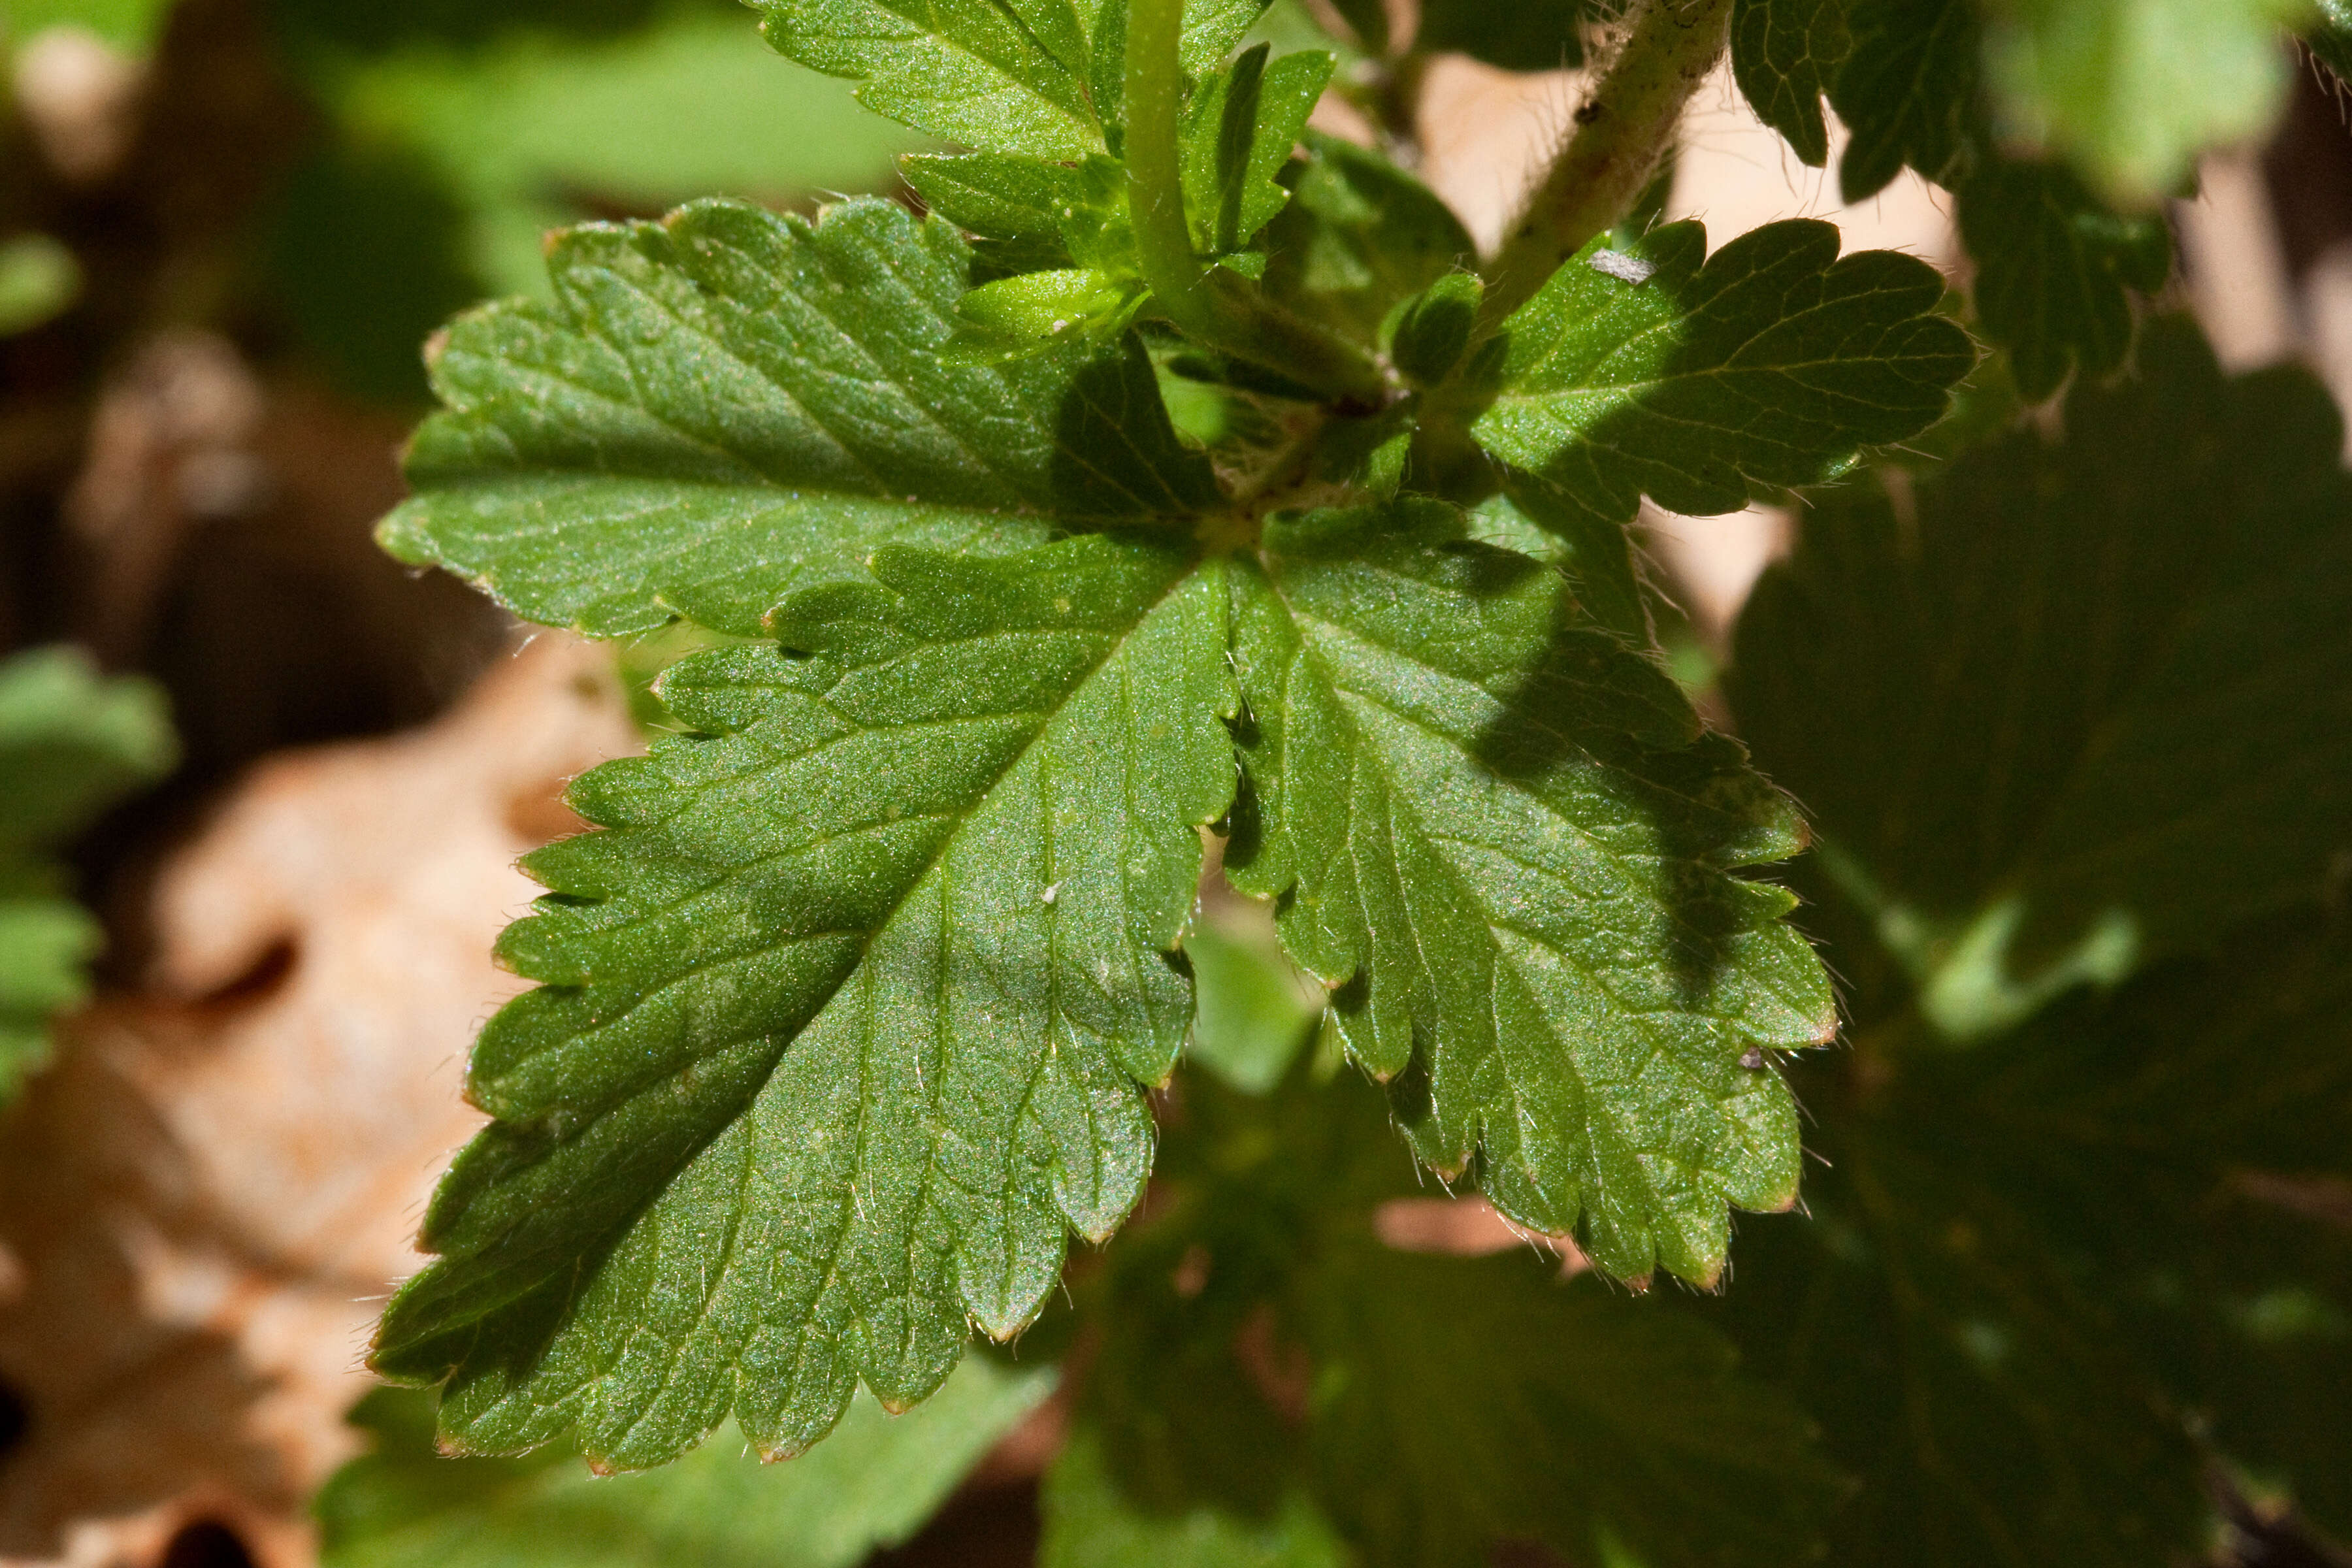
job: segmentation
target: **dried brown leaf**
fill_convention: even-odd
[[[418,1262],[412,1233],[433,1176],[480,1119],[458,1099],[461,1058],[476,1026],[520,984],[490,964],[492,938],[534,891],[513,861],[565,824],[558,795],[566,777],[635,744],[606,651],[547,637],[492,673],[458,709],[433,726],[396,738],[283,755],[257,768],[160,878],[153,905],[156,957],[148,994],[107,1001],[70,1026],[63,1058],[0,1135],[0,1374],[30,1417],[0,1474],[0,1560],[150,1565],[190,1520],[212,1519],[233,1529],[260,1568],[289,1568],[310,1560],[307,1495],[352,1448],[342,1414],[368,1384],[358,1358],[378,1300]]]

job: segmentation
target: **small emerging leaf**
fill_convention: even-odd
[[[1087,195],[1081,172],[1066,165],[1016,155],[976,153],[909,156],[900,162],[902,175],[929,210],[973,236],[979,262],[989,270],[1013,273],[1068,266],[1070,258],[1063,230]]]
[[[1058,340],[1080,337],[1113,338],[1126,330],[1144,300],[1140,285],[1122,281],[1086,268],[1026,273],[982,286],[962,297],[958,310],[971,326],[947,346],[950,355],[997,349],[1018,353],[1030,352]]]
[[[1194,97],[1181,137],[1182,188],[1195,247],[1203,256],[1224,256],[1245,249],[1289,200],[1290,193],[1276,178],[1285,166],[1334,67],[1332,56],[1318,52],[1292,53],[1268,63],[1269,46],[1262,44],[1240,55],[1231,67],[1213,77]]]
[[[1478,279],[1467,273],[1447,273],[1400,309],[1389,338],[1389,353],[1399,373],[1413,384],[1428,387],[1444,380],[1454,368],[1470,345],[1484,289]]]
[[[1302,314],[1322,320],[1368,343],[1376,341],[1380,327],[1393,306],[1450,272],[1467,269],[1476,262],[1476,246],[1450,208],[1428,188],[1384,158],[1310,130],[1300,138],[1308,156],[1290,175],[1294,199],[1276,219],[1267,241],[1273,257],[1265,281],[1269,293]]]

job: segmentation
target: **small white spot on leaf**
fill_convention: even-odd
[[[1595,270],[1630,284],[1639,285],[1647,281],[1656,271],[1655,265],[1639,257],[1609,249],[1603,249],[1594,254],[1588,264]]]

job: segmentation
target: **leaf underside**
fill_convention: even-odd
[[[2122,0],[2112,5],[2031,5],[2013,7],[1992,40],[1976,0],[1739,0],[1732,24],[1734,72],[1752,106],[1807,163],[1822,163],[1828,148],[1820,106],[1824,94],[1852,132],[1839,165],[1843,199],[1858,203],[1884,189],[1906,165],[1954,192],[1960,237],[1976,267],[1970,287],[1979,327],[1990,342],[2010,351],[2018,389],[2036,403],[2057,392],[2073,371],[2103,377],[2123,364],[2136,325],[2132,295],[2158,292],[2170,271],[2169,233],[2145,182],[2153,165],[2239,135],[2226,127],[2262,123],[2269,90],[2250,78],[2241,102],[2210,81],[2170,94],[2194,126],[2146,133],[2089,129],[2113,116],[2141,124],[2168,112],[2152,101],[2126,102],[2095,80],[2123,60],[2175,54],[2171,23],[2155,17],[2161,0]],[[2265,37],[2251,63],[2237,47],[2273,24],[2244,25],[2252,7],[2233,4],[2196,9],[2239,15],[2217,23],[2229,68],[2267,78],[2273,51]],[[2000,68],[1997,85],[1986,79],[1988,49]]]
[[[1872,482],[1824,495],[1809,519],[1806,549],[1762,582],[1743,621],[1729,687],[1747,736],[1773,774],[1798,793],[1851,889],[1921,981],[1937,1021],[1963,1035],[2003,1027],[2065,984],[2116,980],[2155,957],[2200,947],[2232,924],[2315,896],[2352,841],[2352,670],[2343,638],[2315,633],[2352,613],[2352,482],[2339,468],[2340,421],[2324,388],[2294,370],[2225,378],[2192,327],[2168,320],[2147,334],[2137,380],[2070,395],[2063,443],[2020,432],[1980,449],[1895,498]]]
[[[2337,1393],[2352,1372],[2352,1249],[2329,1205],[2352,1179],[2347,938],[2331,880],[2352,844],[2343,626],[2352,619],[2352,484],[2339,464],[2341,423],[2323,388],[2298,369],[2226,377],[2191,326],[2166,319],[2144,334],[2134,381],[2069,394],[2060,437],[2014,433],[1936,470],[1824,496],[1742,617],[1728,690],[1759,757],[1806,794],[1823,840],[1808,918],[1845,980],[1859,1027],[1854,1058],[1799,1071],[1822,1168],[1807,1184],[1808,1222],[1760,1221],[1743,1231],[1738,1287],[1712,1308],[1757,1367],[1808,1403],[1863,1488],[1833,1527],[1834,1560],[1857,1563],[2147,1563],[2204,1553],[2214,1466],[2254,1479],[2325,1531],[2352,1527],[2352,1419]]]
[[[1619,1548],[1661,1568],[1769,1568],[1809,1558],[1840,1485],[1791,1400],[1741,1375],[1726,1344],[1667,1298],[1635,1301],[1589,1277],[1565,1281],[1549,1258],[1528,1251],[1476,1259],[1399,1255],[1377,1242],[1370,1220],[1380,1204],[1415,1193],[1411,1168],[1382,1135],[1382,1097],[1360,1081],[1320,1082],[1311,1061],[1267,1095],[1237,1093],[1187,1073],[1157,1187],[1164,1199],[1078,1289],[1099,1344],[1074,1405],[1075,1436],[1045,1481],[1044,1561],[1476,1568],[1505,1542],[1539,1542],[1571,1561]],[[1315,1392],[1289,1404],[1283,1383]]]

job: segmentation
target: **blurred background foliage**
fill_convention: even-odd
[[[146,670],[163,685],[185,761],[170,783],[82,838],[75,866],[107,921],[116,983],[145,973],[143,876],[252,763],[287,747],[399,730],[434,718],[509,643],[504,616],[450,579],[409,574],[374,551],[368,531],[400,492],[393,455],[428,397],[419,345],[453,313],[487,296],[543,292],[542,234],[567,222],[657,216],[681,201],[719,194],[807,211],[831,193],[902,192],[893,160],[921,139],[860,109],[847,83],[814,75],[760,47],[751,13],[730,0],[0,0],[0,51],[16,89],[0,128],[0,650],[70,639],[111,672]],[[1223,1082],[1252,1095],[1274,1089],[1313,1027],[1316,1011],[1237,903],[1211,900],[1189,952],[1202,994],[1194,1052]],[[2308,75],[2253,181],[2271,189],[2284,278],[2305,296],[2352,286],[2352,143],[2333,90]],[[414,1541],[423,1559],[478,1535],[478,1497],[515,1492],[558,1518],[599,1483],[532,1461],[428,1462],[415,1401],[380,1395],[359,1415],[394,1447],[340,1491],[329,1539],[350,1553],[366,1486],[428,1479],[451,1502]],[[1556,8],[1512,0],[1423,0],[1424,39],[1519,71],[1561,64]],[[1413,96],[1417,58],[1382,62],[1386,8],[1369,0],[1333,0],[1355,35],[1339,45],[1368,138]],[[1685,577],[1654,605],[1678,675],[1713,688],[1728,608],[1707,616]],[[208,1029],[288,983],[325,942],[299,931],[191,1007]],[[714,1447],[700,1469],[640,1489],[679,1489],[676,1518],[700,1529],[748,1468]],[[639,723],[664,722],[646,680],[691,642],[682,632],[623,652]],[[541,779],[537,815],[501,804],[522,842],[574,826]],[[1286,47],[1332,47],[1296,6],[1279,5],[1264,26]],[[1758,1221],[1749,1243],[1760,1292],[1795,1226]],[[2014,412],[1996,359],[1979,382],[1989,424]],[[1472,100],[1457,77],[1451,114],[1503,118],[1528,104]],[[1801,1360],[1808,1345],[1756,1335],[1751,1361]],[[841,1560],[912,1527],[890,1510]],[[0,1383],[0,1447],[18,1425]],[[1834,1219],[1840,1189],[1822,1178],[1822,1213]],[[487,954],[487,936],[460,931],[464,952]],[[1014,1408],[991,1403],[977,1432]],[[2203,278],[2240,275],[2224,257]],[[385,994],[410,996],[404,968]]]
[[[465,687],[505,634],[504,618],[449,581],[411,575],[373,551],[368,530],[399,495],[392,455],[429,398],[421,346],[450,316],[488,297],[545,292],[540,247],[548,229],[582,221],[655,216],[697,196],[733,195],[805,211],[831,195],[897,190],[896,157],[922,141],[858,107],[847,83],[806,71],[761,47],[753,13],[728,0],[0,0],[0,57],[15,88],[0,123],[0,648],[74,640],[110,668],[152,670],[165,684],[186,749],[184,771],[84,868],[94,883],[167,842],[207,792],[274,747],[397,730],[435,714]]]
[[[818,76],[750,46],[753,18],[732,0],[506,0],[349,5],[331,0],[277,0],[270,17],[286,62],[320,115],[320,128],[255,237],[256,289],[274,305],[292,340],[346,391],[382,402],[416,401],[425,394],[416,345],[452,311],[482,296],[545,291],[540,241],[547,228],[589,219],[656,216],[682,201],[718,193],[789,205],[819,192],[879,190],[895,180],[893,158],[916,144],[908,132],[860,109],[847,83]]]
[[[755,18],[733,0],[257,0],[245,7],[191,5],[170,28],[158,0],[7,0],[6,38],[21,47],[57,26],[84,30],[127,58],[179,53],[223,21],[236,22],[245,80],[275,87],[271,131],[257,160],[269,164],[267,196],[242,216],[226,287],[237,313],[346,394],[384,405],[417,405],[427,396],[417,346],[452,312],[482,297],[544,291],[540,239],[548,227],[587,220],[655,216],[697,195],[736,195],[783,207],[824,195],[888,189],[896,180],[894,159],[920,140],[857,106],[848,85],[783,62],[754,43]],[[56,240],[18,235],[0,247],[0,333],[36,326],[72,303]]]
[[[289,177],[258,241],[258,286],[274,300],[296,342],[350,392],[386,402],[422,396],[416,345],[454,310],[482,296],[544,292],[540,238],[549,227],[588,219],[656,216],[693,196],[727,194],[788,206],[819,193],[885,189],[895,180],[894,156],[919,144],[910,133],[860,109],[847,83],[818,76],[750,46],[753,19],[734,0],[562,0],[554,5],[446,0],[415,5],[278,0],[273,19],[286,58],[323,116],[322,132]]]

